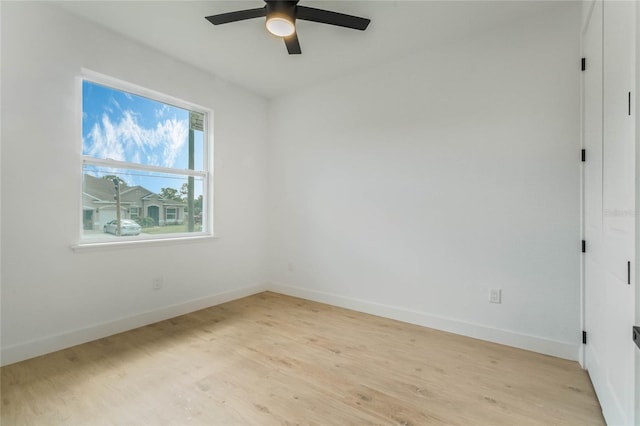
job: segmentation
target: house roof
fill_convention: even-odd
[[[113,182],[110,180],[99,178],[86,174],[84,176],[84,182],[83,191],[88,195],[103,201],[113,201],[115,194],[115,190]],[[122,185],[121,190],[126,187],[126,185]]]
[[[131,186],[133,187],[128,187],[125,185],[122,187],[127,189],[121,189],[121,196],[125,195],[136,190],[139,190],[146,194],[143,196],[149,196],[147,195],[153,194],[153,192],[139,185]]]
[[[92,198],[94,203],[111,203],[115,202],[115,188],[113,182],[109,179],[99,178],[85,173],[84,180],[83,194]],[[140,194],[139,199],[149,199],[155,196],[163,205],[180,206],[185,206],[186,204],[179,201],[167,199],[139,185],[131,186],[121,183],[120,190],[121,202],[129,204],[135,201],[138,197],[134,196],[137,190]]]

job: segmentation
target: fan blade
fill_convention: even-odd
[[[287,37],[283,37],[287,50],[289,54],[301,54],[301,49],[297,35],[298,34],[294,32],[293,34]]]
[[[370,19],[363,18],[359,17],[326,10],[302,6],[296,6],[296,18],[299,19],[316,22],[328,24],[360,30],[365,30],[370,22]]]
[[[252,9],[231,12],[219,14],[217,15],[207,16],[206,19],[213,24],[217,25],[239,21],[260,17],[266,16],[266,6],[263,7]]]

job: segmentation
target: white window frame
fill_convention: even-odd
[[[82,117],[82,85],[84,80],[117,90],[141,96],[190,111],[199,112],[205,114],[203,137],[203,170],[177,169],[125,162],[109,159],[103,159],[82,155],[83,146],[82,119],[78,120],[79,149],[81,160],[80,168],[84,169],[84,165],[88,165],[165,173],[187,177],[193,176],[202,180],[204,201],[202,207],[203,231],[195,232],[160,234],[141,237],[120,237],[116,240],[91,240],[83,239],[83,227],[82,190],[80,190],[79,225],[79,242],[71,247],[75,249],[96,248],[107,246],[172,242],[184,242],[206,238],[215,238],[214,232],[213,211],[214,202],[213,197],[213,111],[208,108],[153,90],[90,70],[83,69],[77,79],[78,93],[78,117]]]
[[[176,207],[166,207],[165,210],[165,221],[171,220],[176,221],[178,218],[178,211]],[[170,210],[172,210],[173,218],[170,219],[169,216]]]

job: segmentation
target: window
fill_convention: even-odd
[[[175,222],[177,218],[176,208],[166,208],[166,221],[169,222]]]
[[[211,234],[211,222],[207,220],[210,209],[210,183],[208,133],[210,112],[200,107],[159,94],[100,76],[82,79],[82,234],[81,243],[182,237]]]

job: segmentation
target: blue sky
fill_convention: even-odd
[[[136,95],[102,86],[85,80],[83,84],[83,114],[82,119],[83,155],[103,159],[110,159],[127,162],[181,169],[188,169],[188,149],[189,111],[184,109]],[[98,176],[106,174],[118,174],[129,185],[141,185],[154,192],[159,192],[161,187],[172,187],[178,189],[187,178],[173,179],[169,176],[139,171],[126,171],[86,166],[85,171]],[[203,132],[195,130],[195,169],[203,170]],[[202,193],[196,190],[196,194]]]

